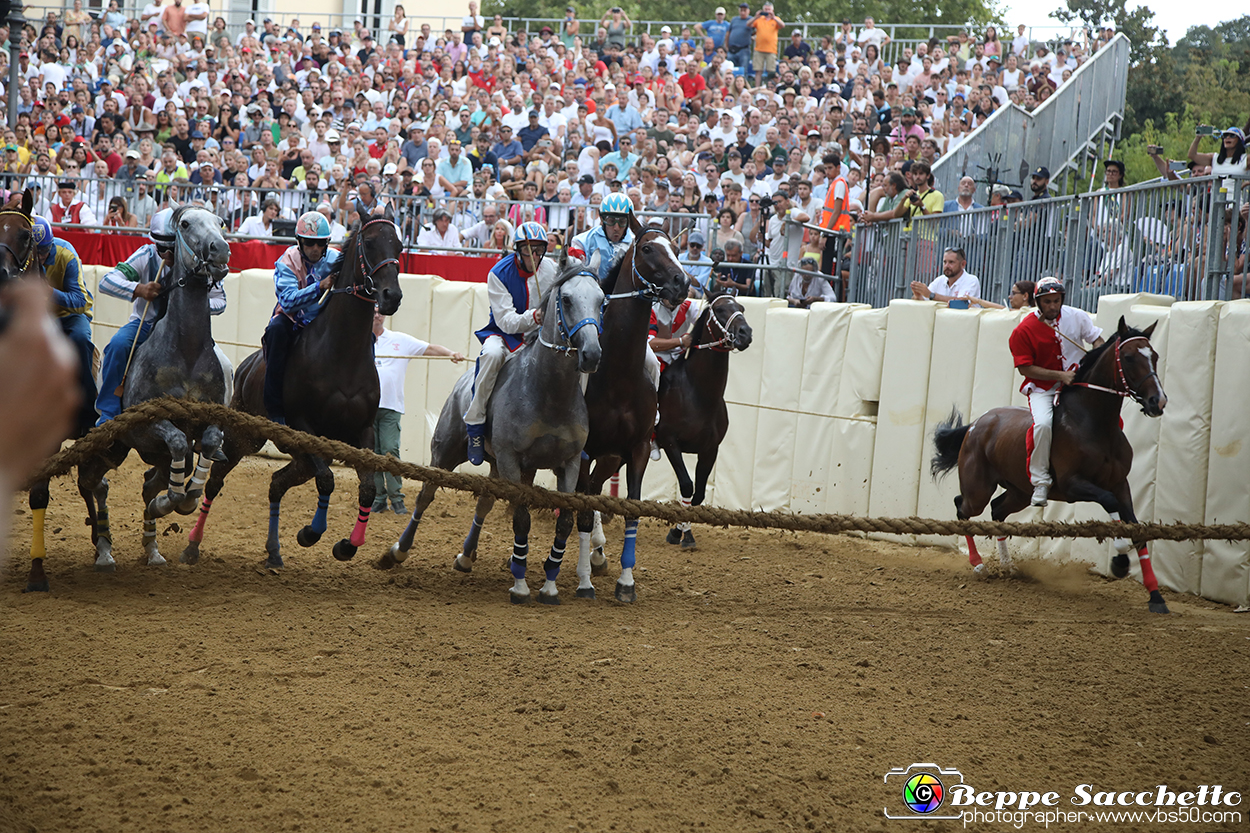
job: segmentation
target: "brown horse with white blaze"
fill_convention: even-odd
[[[1154,323],[1143,331],[1129,328],[1121,316],[1115,336],[1100,347],[1090,350],[1082,361],[1071,385],[1064,388],[1055,406],[1051,465],[1053,480],[1049,499],[1071,502],[1098,502],[1115,521],[1136,523],[1128,477],[1134,453],[1121,427],[1120,412],[1123,398],[1132,398],[1148,417],[1160,417],[1168,402],[1157,373],[1158,356],[1149,341],[1155,327]],[[936,452],[930,467],[935,478],[959,465],[960,493],[955,500],[959,520],[977,517],[989,503],[993,520],[1000,521],[1029,505],[1032,488],[1029,477],[1027,443],[1032,423],[1028,408],[1013,407],[993,409],[966,426],[956,410],[934,433]],[[1168,613],[1150,562],[1146,542],[1117,538],[1111,568],[1116,579],[1128,575],[1128,551],[1136,546],[1151,612]],[[972,537],[967,536],[970,563],[979,574],[984,569]],[[1012,568],[1003,537],[997,540],[1002,566]],[[990,502],[998,486],[1005,490]]]

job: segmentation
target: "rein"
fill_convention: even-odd
[[[631,292],[613,294],[605,296],[605,302],[619,299],[638,298],[645,298],[653,301],[659,299],[660,285],[644,278],[637,266],[637,250],[644,236],[653,232],[673,242],[672,237],[659,226],[649,226],[636,236],[630,250],[630,256],[632,277],[635,285],[642,284],[641,287]]]
[[[606,296],[601,306],[599,317],[588,317],[579,321],[570,329],[564,318],[563,304],[560,300],[560,293],[558,288],[554,294],[557,310],[556,326],[557,336],[562,343],[558,344],[548,342],[543,336],[540,328],[537,340],[544,346],[570,356],[579,349],[571,343],[573,338],[583,327],[593,324],[602,335],[602,315],[607,306],[608,300]],[[586,268],[573,277],[588,276],[597,281],[597,276]]]
[[[745,318],[743,310],[739,309],[732,313],[727,321],[723,323],[717,317],[714,312],[715,304],[723,299],[733,300],[731,295],[720,295],[710,301],[706,309],[705,313],[711,323],[720,333],[719,338],[715,341],[693,344],[686,349],[685,355],[687,358],[692,350],[711,349],[726,353],[735,351],[734,338],[729,328],[737,318]],[[704,329],[712,329],[710,325]]]
[[[6,243],[0,241],[0,247],[11,255],[15,263],[21,263],[19,272],[24,272],[28,270],[34,259],[36,248],[33,238],[30,245],[30,249],[25,260],[19,258],[14,250]],[[26,224],[28,229],[33,229],[33,223],[30,217],[20,211],[4,210],[0,212],[0,216],[15,216],[21,218]]]
[[[361,281],[345,287],[330,289],[326,295],[343,294],[348,294],[372,304],[376,293],[375,274],[387,265],[394,264],[398,269],[400,265],[399,259],[394,257],[382,261],[374,265],[370,265],[365,254],[364,239],[364,232],[372,225],[379,223],[387,224],[394,228],[394,222],[384,217],[378,217],[365,222],[356,233],[356,249]]]
[[[1152,369],[1151,373],[1145,376],[1134,386],[1130,386],[1123,369],[1121,352],[1123,345],[1136,340],[1145,340],[1149,345],[1149,340],[1144,336],[1136,336],[1123,341],[1117,336],[1113,351],[1115,360],[1115,366],[1118,384],[1123,387],[1111,388],[1086,382],[1073,382],[1070,386],[1081,387],[1118,396],[1131,398],[1145,409],[1145,405],[1140,389],[1142,385],[1150,379],[1158,377],[1157,370]]]

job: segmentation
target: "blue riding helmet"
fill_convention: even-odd
[[[540,223],[533,221],[527,221],[518,228],[515,235],[515,241],[518,247],[522,242],[539,242],[546,245],[548,241],[547,232]]]
[[[626,195],[619,193],[615,193],[609,195],[602,200],[599,210],[601,215],[632,215],[633,211],[633,205],[630,199]]]
[[[37,215],[32,215],[31,219],[34,241],[41,256],[46,256],[53,246],[53,231],[50,223],[42,217]]]

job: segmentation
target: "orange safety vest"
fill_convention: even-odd
[[[843,177],[839,176],[830,182],[823,205],[821,226],[832,231],[849,232],[852,228],[851,216],[846,209],[849,202],[849,189]],[[838,183],[842,183],[846,195],[843,199],[843,205],[841,213],[835,213],[835,205],[837,201],[836,194]]]

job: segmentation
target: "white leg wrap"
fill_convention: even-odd
[[[579,551],[576,573],[579,581],[578,586],[580,590],[592,587],[590,554],[591,546],[591,533],[578,531]]]
[[[606,537],[603,530],[600,512],[594,511],[594,524],[592,532],[590,535],[590,543],[595,548],[602,548],[606,543]]]
[[[997,546],[1000,564],[1004,568],[1009,570],[1013,568],[1013,560],[1008,550],[1005,536],[997,538]]]
[[[677,528],[684,533],[691,530],[691,523],[687,521],[677,524]],[[683,497],[681,500],[683,508],[690,508],[691,504],[690,499]]]
[[[1113,545],[1118,554],[1127,554],[1132,551],[1133,547],[1132,542],[1127,539],[1118,537],[1113,540]],[[1121,517],[1119,512],[1111,512],[1110,517],[1113,522],[1121,522]]]
[[[172,460],[170,468],[169,487],[169,493],[172,495],[185,495],[185,479],[187,462],[185,457]]]

